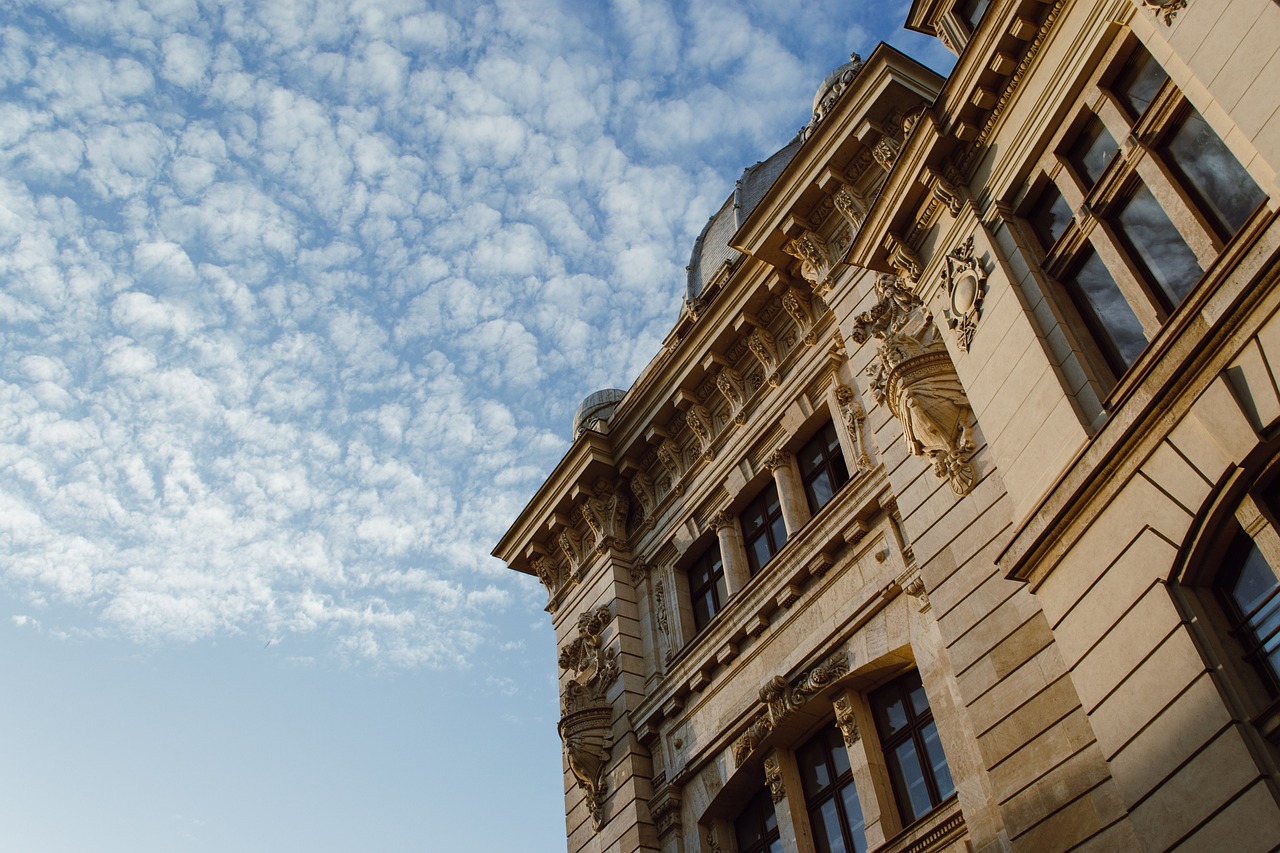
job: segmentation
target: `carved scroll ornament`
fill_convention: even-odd
[[[804,673],[792,684],[780,676],[773,677],[760,691],[760,699],[766,706],[771,723],[776,726],[788,716],[801,708],[816,694],[849,672],[847,654],[841,651]]]
[[[911,292],[903,288],[895,276],[882,275],[876,285],[879,303],[856,319],[850,337],[861,345],[874,337],[881,342],[867,373],[875,402],[886,405],[901,424],[910,454],[929,458],[935,475],[947,481],[956,495],[965,496],[976,484],[976,473],[969,458],[975,446],[972,438],[973,416],[964,391],[930,313]]]
[[[617,678],[619,671],[617,652],[605,649],[601,637],[612,617],[609,606],[602,606],[580,615],[578,622],[578,637],[560,651],[559,666],[573,673],[562,694],[562,715],[558,728],[564,747],[567,762],[590,811],[594,830],[599,830],[603,824],[607,771],[612,743],[612,709],[606,699],[608,688]]]
[[[813,328],[814,324],[814,317],[809,298],[799,288],[791,287],[784,294],[782,300],[783,308],[791,317],[796,324],[802,336],[803,343],[807,346],[813,346],[816,342],[816,336]]]
[[[723,367],[716,375],[715,382],[718,389],[727,402],[734,422],[740,426],[746,423],[746,394],[745,385],[741,375],[734,367]]]

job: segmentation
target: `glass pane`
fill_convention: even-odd
[[[843,787],[840,792],[851,839],[855,853],[865,853],[867,846],[865,835],[865,822],[863,817],[859,799],[855,785],[851,781]]]
[[[1116,216],[1115,225],[1133,254],[1169,300],[1169,309],[1178,305],[1204,273],[1195,256],[1148,188],[1140,183],[1137,190]]]
[[[1163,69],[1144,48],[1138,47],[1128,62],[1126,68],[1117,79],[1114,85],[1115,93],[1135,119],[1141,115],[1149,105],[1167,77]]]
[[[740,519],[742,524],[744,536],[748,538],[756,534],[765,526],[766,518],[762,508],[758,502],[754,502],[746,508]]]
[[[1170,164],[1178,171],[1193,194],[1222,230],[1223,236],[1231,236],[1240,228],[1265,197],[1261,189],[1199,113],[1193,109],[1164,145]]]
[[[1040,241],[1045,252],[1049,250],[1065,230],[1072,218],[1072,212],[1055,183],[1049,182],[1045,187],[1028,213],[1028,220]]]
[[[1118,150],[1118,145],[1101,121],[1095,116],[1085,126],[1068,152],[1068,157],[1078,170],[1088,186],[1096,184],[1107,164]]]
[[[824,469],[808,483],[808,494],[811,504],[811,509],[815,512],[823,507],[831,498],[834,494],[834,489],[829,476]]]
[[[940,741],[935,723],[931,721],[920,729],[924,743],[925,749],[939,797],[944,799],[950,796],[954,791],[954,785],[943,749]]]
[[[761,534],[758,538],[749,542],[747,551],[749,566],[752,576],[756,573],[768,562],[772,555],[767,538]]]
[[[787,532],[784,519],[779,512],[772,522],[771,528],[774,550],[780,550],[785,544],[787,540]]]
[[[1077,302],[1082,311],[1091,317],[1095,332],[1102,339],[1098,341],[1117,372],[1122,372],[1135,360],[1147,343],[1147,338],[1139,321],[1102,262],[1093,252],[1089,251],[1076,271],[1063,282],[1078,298]]]
[[[851,768],[848,756],[848,752],[844,744],[843,738],[839,736],[837,731],[833,728],[828,734],[826,739],[832,770],[837,779],[850,772]]]
[[[886,738],[902,730],[906,725],[908,720],[905,705],[899,691],[895,690],[888,694],[881,694],[876,704],[881,737]]]
[[[1243,566],[1237,579],[1231,589],[1231,595],[1242,615],[1249,615],[1258,605],[1277,586],[1277,579],[1257,546],[1251,542],[1243,562]]]
[[[909,689],[909,693],[912,709],[915,715],[919,716],[929,711],[930,709],[929,703],[923,687],[917,679],[915,686]]]
[[[771,841],[776,843],[778,838],[776,816],[773,803],[767,789],[761,789],[734,822],[735,832],[740,853],[763,853],[774,849],[772,844],[765,845]]]
[[[904,820],[911,822],[932,809],[932,804],[923,772],[913,740],[909,739],[894,749],[891,758],[891,770],[898,784],[898,789]]]
[[[694,597],[692,602],[695,628],[699,630],[709,623],[717,609],[709,592]]]
[[[827,748],[820,737],[811,740],[797,752],[797,762],[806,799],[820,795],[832,782],[827,763]]]
[[[820,853],[847,853],[840,827],[835,798],[829,798],[812,810],[810,814],[812,831],[816,849]]]

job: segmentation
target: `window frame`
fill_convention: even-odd
[[[852,479],[834,422],[829,420],[813,434],[794,454],[800,475],[801,484],[811,515],[815,515],[832,501]],[[825,474],[831,493],[824,502],[819,503],[813,484]],[[805,472],[805,459],[812,449],[817,449],[819,460],[811,471]]]
[[[688,593],[688,599],[693,622],[693,631],[694,637],[712,624],[728,603],[729,597],[723,557],[718,540],[714,540],[692,561],[683,569]],[[712,607],[704,621],[700,621],[697,603],[707,593]],[[703,569],[707,569],[707,582],[695,586],[693,574]]]
[[[739,853],[771,853],[782,850],[781,834],[776,807],[767,784],[761,786],[732,821],[735,842]],[[756,819],[759,836],[756,841],[746,846],[742,841],[744,819]],[[763,807],[767,807],[768,816],[765,816]],[[772,827],[769,826],[769,816],[772,817]]]
[[[890,780],[891,794],[903,827],[908,827],[938,810],[957,795],[955,783],[928,696],[919,669],[913,669],[868,692],[866,698],[876,729],[877,739],[882,759]],[[908,787],[896,749],[907,742],[912,744],[930,806],[917,814],[912,806]],[[943,795],[933,766],[925,757],[929,755],[928,743],[923,733],[929,726],[933,728],[947,773],[950,790]],[[884,707],[880,700],[891,695],[897,696],[908,716],[905,725],[896,731],[887,731]],[[911,699],[912,692],[917,687],[925,698],[926,707],[916,712]]]
[[[828,803],[833,803],[838,831],[846,853],[864,853],[868,849],[865,820],[861,804],[861,794],[856,785],[851,758],[840,730],[830,721],[793,750],[800,778],[806,818],[817,849],[820,842],[814,815]],[[805,779],[804,766],[801,756],[814,745],[821,748],[823,761],[829,783],[814,790],[809,789]],[[856,829],[846,807],[845,791],[852,788],[854,800],[858,807],[858,824]],[[830,756],[837,750],[844,751],[846,768],[838,774]]]
[[[749,575],[753,577],[757,576],[782,549],[789,539],[776,482],[771,480],[757,494],[737,515],[741,528]],[[755,543],[763,540],[766,546],[767,556],[757,564]],[[759,513],[763,523],[757,528],[753,529],[749,527],[747,519],[752,513]],[[779,542],[774,530],[779,527],[783,530]],[[772,502],[768,501],[771,494]]]

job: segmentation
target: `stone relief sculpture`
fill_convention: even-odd
[[[784,309],[797,325],[805,345],[812,346],[817,342],[814,330],[814,317],[809,298],[802,291],[795,287],[789,287],[782,297],[782,304]]]
[[[898,271],[900,277],[912,283],[918,282],[922,270],[918,258],[909,246],[894,238],[888,262]]]
[[[767,784],[769,788],[772,800],[775,804],[780,803],[785,797],[785,787],[781,772],[781,767],[777,754],[771,752],[764,760],[764,771]]]
[[[684,470],[679,447],[670,439],[665,439],[656,447],[656,455],[669,476],[671,483],[671,490],[677,497],[682,494],[683,487],[680,481]]]
[[[715,382],[718,389],[728,403],[733,421],[740,426],[746,423],[745,403],[746,399],[745,386],[741,375],[734,367],[728,366],[721,369],[716,375]]]
[[[562,716],[558,727],[570,769],[584,796],[592,817],[593,828],[598,831],[603,824],[603,809],[606,797],[606,776],[612,742],[612,709],[606,700],[607,691],[619,674],[618,654],[604,646],[601,637],[612,618],[610,607],[604,605],[580,615],[578,622],[578,637],[562,649],[559,656],[559,667],[573,674],[562,692]]]
[[[850,337],[860,345],[873,338],[881,341],[868,372],[871,393],[878,404],[886,405],[901,424],[910,454],[929,458],[936,476],[947,481],[956,495],[965,496],[976,484],[976,474],[969,458],[975,446],[972,439],[973,417],[969,403],[930,313],[896,276],[881,275],[875,287],[881,301],[855,319]]]
[[[846,696],[838,696],[833,703],[837,727],[840,729],[845,744],[848,748],[856,745],[860,738],[860,733],[856,721],[852,704]]]
[[[705,406],[695,403],[687,411],[685,415],[686,422],[698,440],[702,457],[709,462],[714,459],[712,423],[711,415]]]
[[[607,547],[616,547],[626,539],[626,522],[629,503],[621,493],[614,490],[604,481],[597,484],[595,497],[581,499],[579,506],[579,510],[594,538],[591,548],[598,550]]]
[[[967,352],[976,333],[977,325],[981,317],[983,301],[987,290],[987,275],[974,253],[974,244],[972,234],[961,246],[946,255],[946,266],[943,272],[943,280],[948,296],[948,307],[944,309],[947,325],[955,331],[959,346]]]
[[[753,721],[746,731],[735,741],[732,748],[735,766],[741,767],[773,728],[773,724],[767,712],[761,712]]]
[[[850,436],[854,439],[857,454],[853,462],[854,471],[849,472],[853,475],[869,471],[872,465],[867,449],[864,433],[865,419],[865,411],[853,389],[846,385],[840,384],[835,387],[835,395],[842,419]]]
[[[775,676],[760,690],[760,699],[766,706],[772,725],[776,726],[791,714],[803,707],[812,697],[849,672],[847,655],[842,649],[800,676],[794,685],[781,676]]]
[[[657,503],[655,484],[650,476],[643,471],[636,471],[633,475],[630,482],[630,488],[640,505],[646,525],[652,527],[654,520],[652,515]]]
[[[578,579],[587,555],[583,545],[582,538],[578,531],[571,528],[563,528],[556,538],[557,543],[567,559],[571,574],[574,579]]]
[[[811,285],[816,293],[821,294],[830,289],[829,276],[834,263],[826,241],[814,231],[805,230],[801,235],[787,242],[783,248],[790,255],[801,261],[801,274]]]
[[[1162,19],[1167,27],[1171,26],[1178,12],[1187,7],[1187,0],[1141,0],[1142,6],[1155,12],[1157,17]]]
[[[665,648],[663,659],[668,664],[674,653],[673,644],[671,638],[665,585],[663,579],[659,578],[654,584],[653,595],[653,603],[656,622],[660,637]]]
[[[849,223],[851,228],[856,230],[861,227],[864,217],[864,206],[855,193],[847,184],[842,184],[833,199],[835,208]]]
[[[750,350],[760,362],[765,370],[768,383],[775,388],[780,384],[779,365],[779,359],[773,335],[766,329],[757,327],[747,336],[747,343]]]
[[[887,135],[882,135],[872,148],[872,155],[876,162],[887,172],[893,168],[900,151],[900,144],[894,139]]]

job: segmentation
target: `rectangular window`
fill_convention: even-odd
[[[700,632],[722,608],[728,597],[722,559],[718,542],[711,546],[687,571],[688,583],[695,627]]]
[[[768,788],[762,786],[743,811],[734,821],[734,826],[738,849],[738,853],[782,853],[783,849],[773,801]]]
[[[954,793],[954,785],[926,694],[918,671],[914,671],[876,690],[869,698],[903,824],[909,825],[939,805]]]
[[[829,423],[798,451],[797,456],[801,477],[811,513],[817,513],[849,479],[849,473],[843,457],[834,425]]]
[[[744,510],[740,516],[750,573],[754,576],[787,542],[787,534],[775,483],[771,482]]]
[[[1240,229],[1265,198],[1265,194],[1196,110],[1189,108],[1186,116],[1171,132],[1160,149],[1171,166],[1181,178],[1183,183],[1216,226],[1220,237],[1228,238]]]
[[[864,853],[867,848],[864,820],[845,745],[838,729],[830,725],[800,748],[796,755],[814,842],[817,853]]]
[[[962,0],[955,7],[955,11],[959,18],[967,24],[971,32],[975,30],[990,4],[990,0]]]
[[[1093,334],[1104,356],[1118,376],[1137,358],[1148,342],[1141,324],[1105,266],[1092,249],[1085,249],[1076,259],[1076,266],[1072,272],[1062,277],[1062,282]]]

